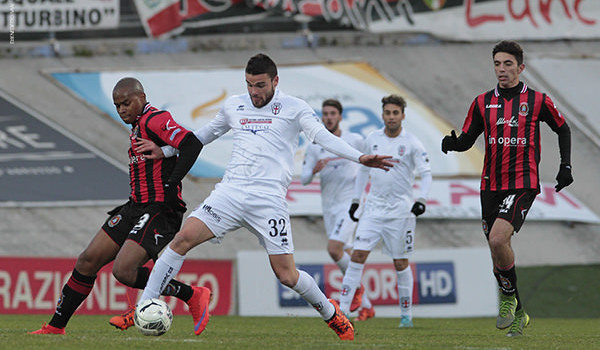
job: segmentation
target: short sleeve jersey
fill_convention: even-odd
[[[485,154],[481,182],[481,190],[498,191],[512,189],[539,189],[539,174],[538,169],[541,151],[540,132],[540,122],[545,122],[556,132],[565,122],[564,118],[558,110],[550,97],[545,94],[529,89],[526,84],[521,83],[520,93],[513,97],[508,99],[501,96],[497,87],[476,97],[471,105],[463,126],[462,131],[476,139],[483,131],[485,138]]]
[[[136,152],[133,145],[137,138],[149,139],[159,146],[169,145],[173,147],[178,148],[182,140],[190,131],[180,125],[174,120],[169,112],[158,109],[146,103],[142,114],[132,125],[130,136],[130,147],[128,151],[129,157],[129,170],[131,191],[130,196],[131,200],[137,203],[160,202],[165,201],[164,194],[163,184],[167,182],[176,164],[177,157],[166,158],[153,160],[145,158],[144,154]]]
[[[226,168],[222,183],[228,183],[246,187],[250,190],[260,191],[285,196],[292,177],[294,157],[299,141],[299,134],[302,130],[312,143],[318,131],[326,130],[312,108],[302,100],[284,93],[276,88],[273,98],[268,104],[260,108],[254,107],[248,93],[232,96],[228,98],[214,119],[208,124],[195,132],[196,135],[203,144],[207,144],[230,130],[233,132],[233,146],[231,158]]]
[[[371,183],[369,192],[366,199],[364,214],[374,217],[394,217],[398,218],[410,216],[410,210],[413,204],[413,186],[416,173],[422,173],[431,170],[428,154],[420,141],[405,129],[396,137],[388,137],[381,128],[370,134],[366,140],[367,152],[371,154],[382,154],[391,155],[393,161],[398,161],[387,172],[381,169],[373,168],[368,169]]]
[[[338,205],[349,207],[351,201],[354,195],[354,184],[358,170],[361,166],[360,164],[340,157],[328,151],[316,143],[312,143],[307,147],[303,167],[307,167],[312,171],[317,162],[322,159],[330,159],[326,166],[319,172],[320,180],[322,205],[323,211],[328,210]],[[364,151],[365,145],[364,139],[361,134],[347,132],[341,134],[341,138],[354,148],[360,151]]]

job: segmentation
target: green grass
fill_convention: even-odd
[[[317,317],[258,317],[212,316],[204,334],[197,336],[193,335],[191,318],[187,316],[177,316],[170,331],[159,337],[144,337],[134,328],[122,332],[108,325],[108,316],[76,315],[69,324],[66,336],[46,335],[29,335],[25,332],[39,328],[41,322],[49,320],[47,315],[0,315],[0,349],[58,349],[62,350],[103,349],[113,350],[122,349],[242,349],[246,350],[291,349],[501,349],[600,349],[600,319],[576,319],[534,318],[522,338],[507,338],[504,331],[495,329],[495,318],[433,319],[414,319],[415,329],[397,329],[398,318],[376,318],[356,325],[357,332],[354,342],[342,341]]]
[[[529,314],[535,317],[584,318],[600,317],[600,265],[590,265],[545,266],[521,268],[517,267],[518,281],[518,287],[522,302]]]
[[[193,335],[191,318],[187,316],[176,316],[171,331],[160,337],[144,337],[135,328],[122,332],[108,325],[109,316],[97,316],[77,315],[69,323],[66,336],[42,336],[26,335],[27,331],[38,329],[42,322],[50,319],[50,315],[0,315],[0,349],[86,350],[91,349],[113,350],[156,349],[241,349],[245,350],[344,349],[493,349],[501,350],[522,349],[600,349],[600,265],[570,265],[572,266],[518,268],[519,288],[522,300],[533,321],[522,337],[513,339],[505,337],[506,331],[495,330],[495,318],[431,319],[416,318],[414,329],[397,329],[399,318],[376,318],[356,325],[357,333],[354,342],[342,342],[316,315],[312,318],[212,316],[205,332],[200,336]]]

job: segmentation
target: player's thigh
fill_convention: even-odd
[[[191,212],[186,223],[191,217],[201,221],[211,232],[215,236],[217,241],[221,241],[226,233],[237,229],[241,227],[240,223],[242,215],[244,209],[240,192],[219,184],[203,202]]]
[[[481,191],[480,197],[482,212],[482,227],[485,235],[489,240],[489,233],[497,218],[502,218],[511,224],[516,232],[520,230],[538,192],[534,189],[515,189],[517,190],[495,191]]]
[[[528,213],[534,201],[538,191],[534,189],[517,189],[508,191],[504,194],[499,209],[497,218],[501,218],[505,220],[513,226],[514,231],[518,232],[523,224]]]
[[[286,254],[291,254],[294,250],[292,230],[290,222],[289,211],[285,197],[281,197],[270,194],[262,194],[256,193],[251,196],[251,199],[244,203],[246,207],[243,225],[259,239],[259,243],[264,247],[269,255]]]
[[[360,250],[365,251],[372,251],[376,246],[381,239],[382,235],[383,226],[384,222],[379,218],[371,217],[367,215],[363,215],[359,221],[357,226],[356,231],[353,247],[354,251]]]
[[[82,274],[89,276],[94,275],[105,265],[114,259],[120,248],[120,246],[111,239],[104,230],[100,229],[95,235],[83,252],[79,255],[74,268]]]
[[[407,259],[414,253],[415,241],[415,237],[416,217],[412,216],[404,218],[395,218],[386,220],[382,233],[384,253],[388,254],[394,259]]]

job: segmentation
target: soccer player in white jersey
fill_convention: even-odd
[[[323,218],[328,240],[327,250],[333,260],[344,274],[348,266],[356,223],[348,217],[347,209],[351,203],[354,193],[355,180],[360,166],[359,164],[340,157],[328,151],[316,143],[312,143],[307,147],[303,164],[301,176],[301,181],[303,185],[309,184],[315,175],[319,173],[320,179]],[[339,137],[358,150],[364,151],[364,138],[360,134],[349,132],[342,133],[340,126],[343,109],[342,105],[337,99],[327,99],[322,102],[322,122],[329,131]],[[362,306],[355,321],[362,321],[374,317],[375,311],[361,285],[354,295],[350,308],[351,313]]]
[[[293,256],[294,250],[287,203],[285,198],[292,175],[293,158],[298,145],[299,134],[302,130],[309,140],[320,144],[337,155],[368,166],[389,170],[393,165],[388,156],[363,154],[332,134],[323,126],[313,110],[306,102],[288,95],[277,89],[279,79],[275,63],[267,55],[259,54],[250,58],[244,71],[248,93],[229,97],[215,117],[210,123],[193,133],[205,145],[231,130],[233,134],[232,156],[222,180],[200,206],[191,213],[178,233],[155,264],[146,287],[139,301],[158,297],[168,281],[178,273],[188,251],[194,247],[211,239],[221,240],[228,232],[244,227],[257,236],[260,243],[267,251],[270,264],[280,283],[292,289],[317,310],[323,318],[342,340],[354,340],[354,327],[340,310],[337,302],[327,298],[309,274],[296,268]],[[173,154],[172,149],[157,151],[156,146],[147,142],[140,142],[137,151],[151,151],[150,158]],[[205,319],[196,326],[202,328],[206,326]]]
[[[358,220],[354,216],[369,177],[371,184],[357,228],[352,255],[342,283],[342,294],[340,300],[341,312],[348,313],[352,297],[360,282],[366,260],[372,249],[383,239],[384,252],[392,257],[397,274],[397,282],[401,312],[400,328],[413,327],[412,312],[413,276],[409,261],[414,249],[416,217],[424,213],[426,200],[431,186],[432,178],[428,155],[422,144],[417,138],[401,126],[405,116],[406,101],[396,94],[382,98],[384,128],[372,133],[366,138],[367,152],[391,154],[398,163],[388,172],[362,167],[356,179],[355,197],[349,211],[350,217],[354,220]],[[416,171],[420,176],[420,197],[413,201],[413,185]]]

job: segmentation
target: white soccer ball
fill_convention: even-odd
[[[140,303],[136,308],[134,318],[135,326],[139,329],[142,334],[150,336],[159,336],[167,332],[171,326],[173,317],[172,312],[168,305],[163,301],[159,299],[149,299]]]

